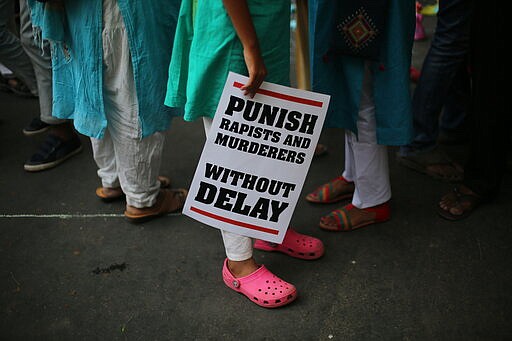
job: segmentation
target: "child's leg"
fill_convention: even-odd
[[[253,302],[258,305],[269,308],[275,308],[291,303],[297,296],[297,290],[293,285],[284,281],[270,272],[265,266],[257,264],[252,256],[253,251],[252,238],[221,230],[222,235],[227,257],[222,270],[223,279],[225,284],[233,290],[243,294]],[[212,123],[212,119],[204,116],[203,120],[206,135],[208,136]]]
[[[258,269],[258,266],[252,256],[253,250],[252,239],[248,237],[240,235],[223,230],[221,232],[225,248],[227,258],[228,258],[227,264],[230,271],[234,277],[243,277],[249,275]]]
[[[221,232],[228,260],[228,267],[235,277],[240,277],[245,276],[255,271],[258,267],[252,256],[253,252],[252,239],[248,237],[243,236],[233,233],[227,231],[221,230]],[[203,117],[204,128],[206,136],[208,136],[212,123],[212,118],[207,117]]]
[[[221,230],[222,236],[228,259],[234,261],[244,261],[252,258],[253,251],[252,244],[252,239],[248,237],[239,235],[225,230]]]

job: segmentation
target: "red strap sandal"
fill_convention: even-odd
[[[372,224],[384,222],[390,219],[390,207],[389,202],[387,202],[376,206],[360,209],[350,204],[333,211],[327,215],[321,218],[319,226],[323,229],[330,231],[350,231]],[[348,212],[352,210],[360,210],[371,213],[375,213],[375,215],[372,219],[366,220],[358,224],[353,225]]]
[[[352,198],[354,190],[354,183],[346,180],[343,176],[340,176],[320,186],[306,196],[306,200],[312,203],[328,204],[338,202],[342,200],[348,199]],[[335,188],[336,183],[341,182],[351,186],[348,189],[346,188],[340,190]]]

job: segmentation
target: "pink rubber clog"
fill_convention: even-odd
[[[282,243],[280,244],[273,243],[257,239],[254,244],[254,248],[265,251],[278,251],[299,259],[312,260],[320,258],[324,253],[324,246],[321,240],[297,232],[289,227]]]
[[[270,272],[263,264],[255,271],[249,275],[239,278],[235,278],[230,271],[227,265],[228,260],[226,258],[222,271],[224,283],[230,288],[244,295],[258,305],[267,308],[275,308],[289,304],[297,297],[297,290],[293,285],[284,281]]]

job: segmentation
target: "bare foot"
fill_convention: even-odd
[[[463,185],[460,185],[451,192],[447,194],[442,197],[439,203],[439,208],[443,211],[439,211],[440,214],[447,219],[456,220],[465,216],[472,212],[478,205],[481,201],[481,197],[477,194],[467,187]]]

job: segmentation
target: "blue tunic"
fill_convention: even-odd
[[[54,9],[34,1],[29,0],[32,10],[32,23],[42,29],[43,37],[52,43],[52,54],[54,105],[53,112],[56,117],[74,120],[75,127],[80,133],[97,138],[102,138],[107,125],[103,97],[102,0],[82,0],[64,1],[65,10]],[[167,79],[167,71],[171,56],[172,44],[181,0],[117,0],[126,27],[130,49],[139,109],[139,117],[142,137],[167,129],[173,116],[180,112],[164,106]]]
[[[414,32],[415,18],[414,2],[410,0],[390,0],[390,6],[387,21],[387,26],[383,37],[384,41],[379,62],[372,62],[374,99],[376,108],[377,138],[379,144],[386,145],[405,145],[412,139],[412,116],[410,106],[409,72]],[[309,16],[312,90],[332,95],[325,126],[345,128],[357,133],[356,125],[364,71],[364,60],[356,57],[336,55],[325,58],[334,34],[340,34],[334,29],[335,23],[340,20],[339,14],[333,8],[333,0],[309,0]]]

